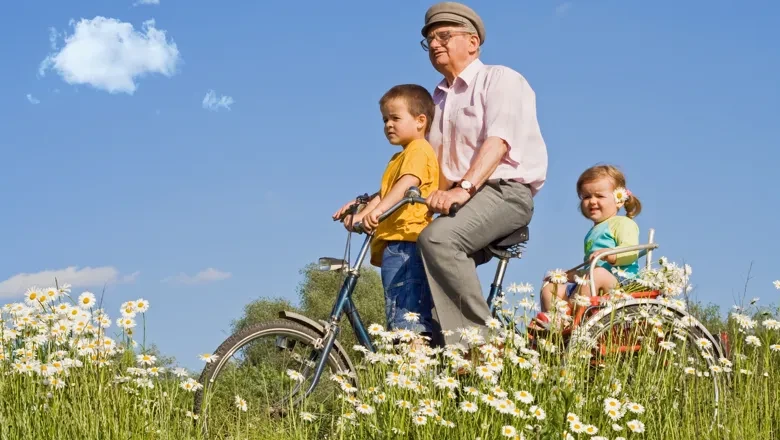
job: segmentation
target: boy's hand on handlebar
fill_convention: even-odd
[[[378,226],[379,222],[379,218],[383,213],[383,211],[379,209],[375,209],[362,218],[362,227],[366,233],[371,233]]]
[[[445,215],[449,215],[449,211],[452,205],[456,203],[462,207],[471,197],[467,191],[460,187],[456,187],[445,191],[439,190],[433,191],[426,199],[426,203],[430,211],[436,213],[440,213]]]
[[[353,226],[359,223],[364,219],[365,213],[359,213],[354,215],[350,214],[345,217],[343,221],[344,226],[347,230],[351,232],[355,232],[354,228]]]

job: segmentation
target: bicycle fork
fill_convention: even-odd
[[[309,395],[318,384],[337,337],[340,332],[339,322],[344,314],[346,314],[356,334],[358,341],[373,352],[374,348],[351,298],[359,277],[359,269],[366,255],[372,237],[368,236],[365,241],[354,267],[349,269],[349,273],[343,283],[331,314],[330,319],[325,328],[325,334],[315,342],[315,349],[321,349],[321,354],[316,366],[312,382],[305,394]]]

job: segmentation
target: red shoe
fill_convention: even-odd
[[[552,324],[549,315],[545,312],[539,312],[532,320],[529,324],[529,328],[534,330],[549,331]]]

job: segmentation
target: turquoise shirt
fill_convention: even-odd
[[[608,248],[613,248],[623,246],[631,246],[638,245],[639,235],[639,229],[637,224],[631,219],[627,217],[617,215],[593,226],[586,235],[584,241],[585,261],[587,261],[591,253],[597,250]],[[631,275],[637,275],[639,271],[638,258],[638,251],[616,254],[616,261],[615,268],[626,272]],[[608,270],[612,273],[613,266],[603,260],[599,260],[598,265]]]

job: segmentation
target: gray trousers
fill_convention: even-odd
[[[513,181],[498,179],[489,181],[460,209],[454,217],[440,216],[435,219],[421,232],[417,242],[427,274],[433,300],[433,317],[443,330],[451,330],[455,334],[445,337],[443,342],[447,344],[457,343],[460,339],[457,328],[477,327],[486,336],[485,320],[489,318],[489,310],[476,270],[477,265],[489,261],[490,257],[485,258],[484,248],[494,240],[507,236],[521,227],[529,224],[533,213],[533,201],[530,189],[526,185]],[[441,333],[432,335],[433,341],[436,345],[442,344]]]

